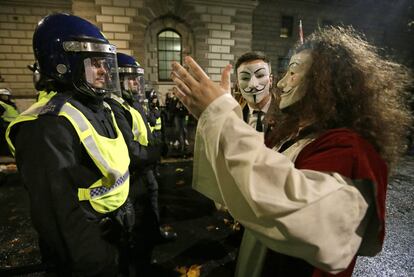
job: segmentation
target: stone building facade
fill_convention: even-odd
[[[273,65],[273,71],[277,73],[283,71],[283,62],[291,46],[298,41],[299,25],[299,20],[302,20],[304,37],[319,27],[326,25],[346,26],[351,25],[358,31],[365,35],[368,41],[380,48],[390,57],[414,69],[414,52],[412,46],[414,42],[414,2],[407,0],[397,0],[393,1],[383,0],[269,0],[260,0],[258,5],[253,12],[253,34],[252,49],[264,51],[270,58]],[[292,34],[286,38],[282,36],[284,19],[292,19]]]
[[[162,32],[167,30],[178,34],[180,45],[180,56],[191,55],[196,59],[213,80],[219,80],[221,70],[227,63],[232,62],[244,52],[252,50],[263,51],[269,55],[275,72],[281,72],[289,49],[298,39],[298,21],[302,20],[305,35],[310,33],[319,26],[327,24],[351,24],[366,34],[368,39],[380,46],[388,48],[398,54],[398,59],[413,67],[412,47],[414,40],[414,26],[408,24],[414,20],[412,3],[406,0],[386,1],[326,0],[128,0],[0,0],[0,72],[4,86],[11,88],[21,111],[34,101],[36,93],[33,86],[31,73],[26,66],[35,62],[31,45],[33,32],[38,21],[44,16],[53,12],[66,12],[83,17],[100,27],[107,38],[116,45],[118,51],[135,56],[145,69],[146,80],[158,91],[162,100],[165,95],[172,87],[171,81],[160,78],[160,58],[159,37]]]

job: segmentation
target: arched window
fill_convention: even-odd
[[[160,32],[157,37],[158,47],[158,77],[159,81],[171,81],[170,77],[171,67],[171,62],[176,61],[182,64],[182,48],[181,37],[179,33],[171,29],[167,29]]]

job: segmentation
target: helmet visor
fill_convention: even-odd
[[[120,91],[118,69],[116,57],[115,55],[105,55],[107,56],[92,57],[88,57],[84,59],[85,80],[90,87],[96,90],[107,93],[108,92],[112,92],[116,93]]]
[[[144,76],[140,75],[128,74],[126,74],[124,78],[124,87],[125,89],[133,94],[137,95],[138,97],[142,97],[144,96],[144,92],[145,82]]]

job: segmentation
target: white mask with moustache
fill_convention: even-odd
[[[242,95],[248,103],[255,104],[259,103],[269,94],[269,90],[271,85],[271,77],[269,65],[265,62],[261,60],[255,60],[249,62],[243,63],[238,67],[237,72],[237,77],[238,85],[240,89]]]

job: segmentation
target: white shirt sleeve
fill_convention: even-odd
[[[300,170],[295,168],[293,163],[285,156],[266,147],[263,142],[263,137],[244,122],[241,118],[241,110],[237,102],[229,95],[223,95],[217,99],[202,113],[197,127],[194,162],[193,183],[194,188],[213,200],[227,206],[229,212],[258,238],[261,242],[274,251],[303,259],[321,269],[334,273],[344,270],[351,261],[360,246],[363,234],[361,230],[368,205],[358,189],[348,180],[336,173],[327,173],[310,170]]]

